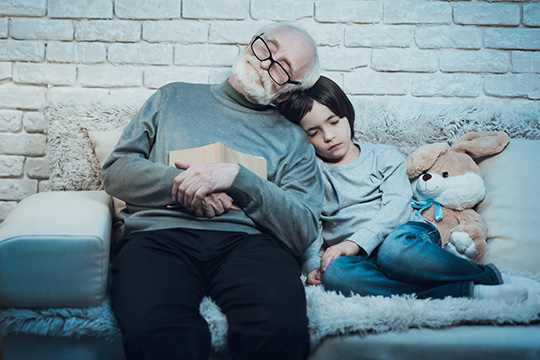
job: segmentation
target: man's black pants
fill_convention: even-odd
[[[112,306],[122,332],[124,347],[127,359],[153,359],[158,360],[175,359],[208,359],[211,347],[211,339],[208,325],[199,312],[199,306],[203,296],[210,295],[226,316],[229,324],[228,340],[232,359],[306,359],[309,353],[305,293],[299,275],[299,267],[295,259],[267,235],[252,235],[244,233],[181,229],[169,229],[159,231],[134,233],[127,240],[113,261]]]

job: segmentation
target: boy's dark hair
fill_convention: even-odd
[[[327,107],[340,118],[346,117],[349,123],[351,130],[351,136],[354,136],[354,127],[355,113],[353,105],[340,87],[333,81],[327,77],[321,76],[314,86],[308,89],[292,93],[289,99],[283,102],[277,104],[278,109],[287,119],[296,124],[298,124],[305,115],[312,110],[314,100]]]

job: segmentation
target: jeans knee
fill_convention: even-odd
[[[347,282],[349,277],[348,275],[354,264],[352,264],[352,257],[347,256],[343,256],[333,260],[327,267],[322,277],[322,283],[325,289],[340,292],[344,291],[344,288],[348,288],[344,282]]]
[[[330,283],[332,283],[337,279],[339,278],[340,274],[339,267],[337,263],[338,258],[329,264],[325,270],[322,276],[322,282],[325,286]]]

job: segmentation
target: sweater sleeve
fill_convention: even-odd
[[[380,210],[368,221],[361,226],[357,230],[349,239],[359,245],[366,252],[367,256],[381,243],[382,243],[388,234],[397,227],[403,224],[404,219],[408,218],[410,211],[410,200],[412,196],[412,190],[409,179],[406,174],[406,162],[402,155],[395,149],[390,148],[380,162],[382,165],[381,171],[383,180],[379,187],[382,194]]]
[[[290,156],[288,164],[283,166],[280,176],[272,182],[263,179],[242,166],[231,187],[227,192],[252,220],[256,223],[266,232],[272,235],[290,252],[295,255],[301,255],[316,238],[318,231],[318,221],[322,208],[324,197],[322,179],[316,163],[314,152],[310,145],[306,143],[296,149],[295,153]]]
[[[140,206],[157,207],[172,204],[171,195],[173,180],[181,171],[164,163],[149,160],[150,153],[155,140],[156,130],[156,123],[159,116],[159,107],[163,91],[159,90],[150,97],[126,127],[117,145],[102,167],[102,176],[105,189],[108,193],[130,204]]]
[[[320,266],[321,258],[322,258],[321,249],[323,245],[323,238],[321,229],[319,227],[319,233],[316,240],[312,243],[305,253],[301,256],[302,264],[302,270],[305,275],[307,275],[318,267]]]

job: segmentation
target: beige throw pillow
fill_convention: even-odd
[[[488,238],[487,251],[483,260],[484,263],[493,263],[502,270],[525,271],[536,273],[540,273],[540,214],[539,210],[540,198],[540,163],[538,159],[540,152],[540,140],[511,139],[507,148],[499,155],[486,159],[479,164],[484,176],[486,187],[486,198],[476,207],[488,226]]]
[[[122,135],[122,131],[88,131],[89,137],[94,147],[94,150],[101,166],[102,166],[111,153],[114,148],[118,142],[121,135]]]
[[[99,162],[102,168],[104,163],[112,152],[118,141],[123,132],[121,131],[88,131],[88,134]],[[113,205],[114,209],[115,221],[116,222],[120,219],[119,215],[122,210],[126,208],[125,202],[117,198],[113,197]]]

